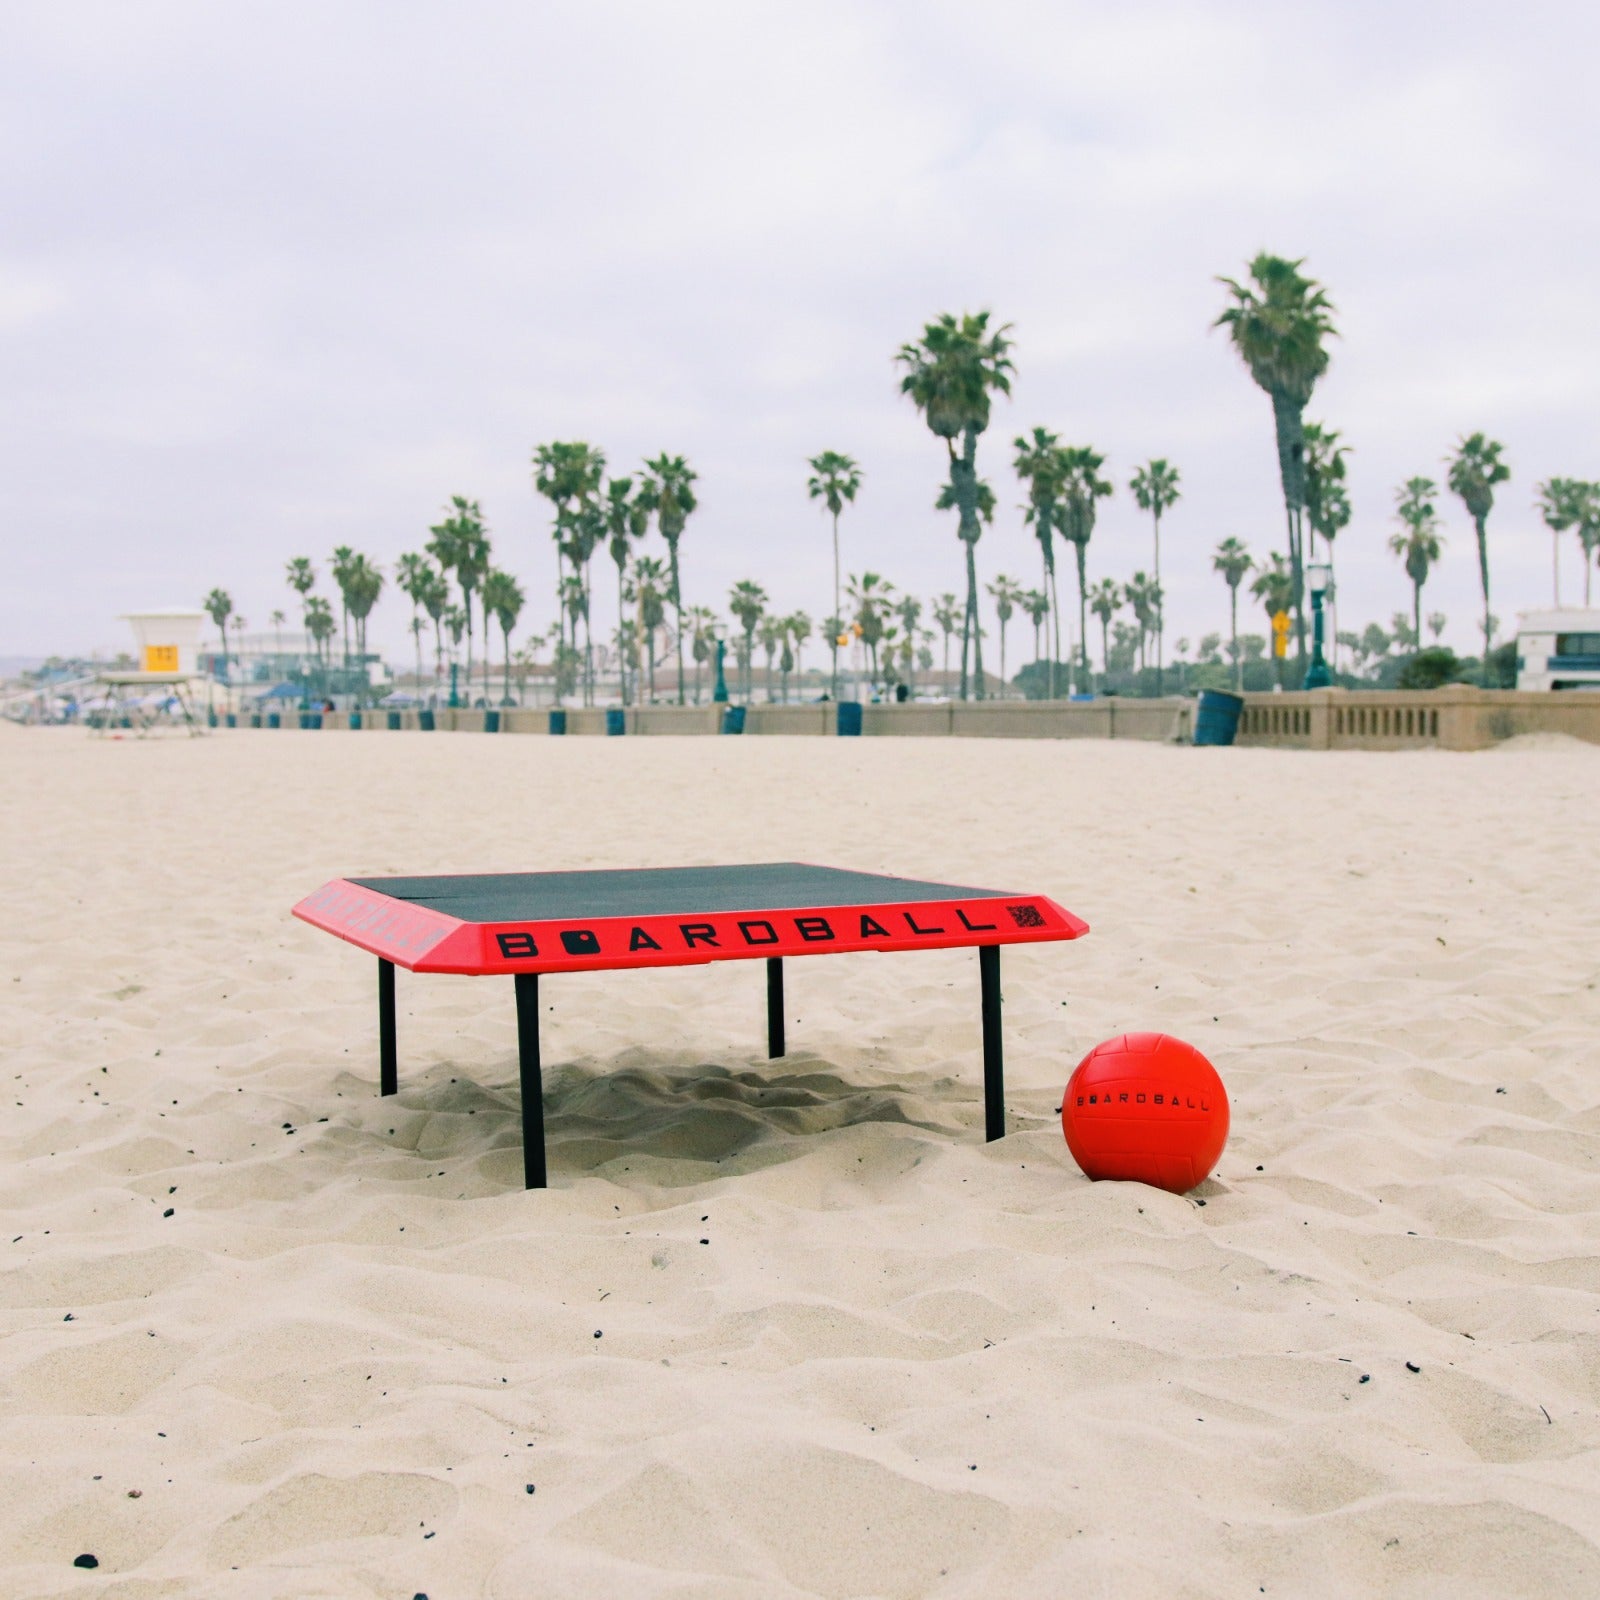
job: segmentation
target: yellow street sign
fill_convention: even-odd
[[[1271,620],[1274,655],[1278,658],[1287,657],[1290,628],[1290,617],[1288,611],[1280,611],[1273,614]]]

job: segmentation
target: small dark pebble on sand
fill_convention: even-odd
[[[1420,1373],[1421,1369],[1419,1365],[1413,1363],[1409,1361],[1405,1363],[1407,1371],[1415,1373]]]
[[[163,1217],[168,1218],[172,1217],[174,1214],[174,1208],[166,1208],[163,1212]]]
[[[96,1569],[99,1564],[97,1559],[93,1554],[85,1553],[76,1557],[73,1563],[74,1567],[85,1569]]]
[[[75,1320],[74,1316],[75,1315],[69,1312],[63,1317],[63,1321],[68,1322]]]
[[[525,1492],[530,1496],[535,1493],[535,1486],[532,1482],[525,1485]]]
[[[1370,1374],[1361,1374],[1358,1381],[1361,1384],[1367,1384],[1370,1380]]]
[[[602,1330],[595,1330],[593,1336],[596,1340],[602,1338]]]

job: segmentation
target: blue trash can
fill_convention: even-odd
[[[860,736],[862,731],[862,703],[853,701],[841,701],[837,703],[836,720],[836,730],[838,737]]]
[[[486,709],[484,713],[484,733],[497,733],[500,728],[500,711],[493,709]]]
[[[1244,703],[1242,697],[1228,692],[1207,689],[1200,692],[1193,742],[1198,746],[1231,746],[1234,742],[1240,716]]]
[[[280,713],[273,712],[268,714],[267,721],[267,727],[270,729],[276,729],[280,727]]]
[[[303,730],[320,730],[322,726],[322,713],[318,711],[302,710],[300,714],[300,725]]]
[[[387,715],[387,728],[391,731],[399,731],[401,728],[401,713],[397,710],[390,710]]]
[[[232,712],[225,713],[225,726],[231,729],[238,728],[237,715]]]
[[[349,721],[348,725],[351,731],[355,731],[359,730],[363,727],[362,718],[362,713],[357,710],[352,710],[349,714]]]
[[[434,710],[427,708],[419,710],[419,731],[435,731],[436,727]]]
[[[728,705],[724,707],[721,729],[721,733],[727,735],[742,735],[745,729],[746,706]]]
[[[553,736],[565,735],[567,731],[567,713],[565,709],[550,709],[549,714],[548,732]]]
[[[622,708],[612,707],[606,709],[606,735],[611,736],[620,736],[626,734],[626,724],[625,713]]]

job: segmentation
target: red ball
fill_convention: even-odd
[[[1210,1061],[1194,1047],[1169,1035],[1132,1033],[1100,1043],[1085,1056],[1070,1078],[1062,1104],[1063,1131],[1072,1155],[1090,1179],[1137,1181],[1181,1195],[1210,1175],[1224,1148],[1230,1125],[1229,1103],[1222,1081]]]

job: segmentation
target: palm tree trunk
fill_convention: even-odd
[[[1483,686],[1488,688],[1490,666],[1489,659],[1491,647],[1490,626],[1490,582],[1487,549],[1486,517],[1477,517],[1475,520],[1484,608],[1483,636],[1484,640],[1481,680]]]
[[[1286,395],[1274,391],[1272,397],[1281,482],[1284,496],[1288,536],[1288,554],[1291,570],[1291,604],[1295,619],[1298,664],[1303,678],[1306,668],[1306,652],[1300,510],[1304,500],[1303,433],[1302,408]]]
[[[1155,632],[1157,663],[1157,677],[1156,690],[1158,698],[1163,692],[1164,684],[1163,636],[1164,630],[1164,620],[1160,579],[1160,513],[1158,509],[1153,514],[1154,530],[1154,578],[1156,594]]]
[[[1239,653],[1237,623],[1237,585],[1230,585],[1231,639],[1234,669],[1235,691],[1242,694],[1242,660]]]
[[[1001,692],[1003,697],[1006,681],[1006,622],[1003,618],[999,623],[1000,651],[1000,674],[1002,682]]]
[[[502,704],[509,704],[511,699],[510,692],[511,673],[510,666],[509,629],[503,627],[503,645],[504,678]]]
[[[624,562],[617,562],[618,609],[618,632],[619,694],[624,708],[629,704],[628,685],[628,666],[624,641],[625,608],[624,587]]]
[[[1074,540],[1079,588],[1080,612],[1079,649],[1083,678],[1087,681],[1089,677],[1089,672],[1086,641],[1086,622],[1087,614],[1086,591],[1086,541]]]
[[[1109,683],[1109,622],[1107,617],[1102,616],[1102,693],[1104,693]]]
[[[1413,650],[1418,652],[1422,648],[1420,610],[1422,586],[1421,582],[1414,582],[1414,635]]]
[[[834,511],[832,519],[833,561],[833,595],[834,601],[833,614],[837,622],[840,616],[840,601],[841,579],[838,524],[838,512]],[[840,692],[838,665],[838,632],[837,627],[832,636],[832,697],[837,702]]]
[[[1048,543],[1051,536],[1051,530],[1047,521],[1041,532],[1042,584],[1047,603],[1051,601],[1053,570],[1053,563]],[[1052,652],[1046,675],[1046,696],[1052,701],[1055,697],[1055,664],[1054,655],[1058,652]],[[1048,644],[1050,623],[1050,616],[1047,610],[1044,626],[1045,637]],[[1039,625],[1035,624],[1036,646],[1036,660],[1039,653]]]
[[[974,699],[981,700],[985,698],[981,650],[981,634],[978,611],[978,595],[975,559],[975,542],[965,540],[968,587],[966,626],[972,644]],[[966,689],[966,652],[964,640],[963,659],[963,699],[967,698]]]
[[[1050,576],[1051,613],[1054,635],[1054,642],[1051,648],[1051,662],[1049,676],[1051,699],[1058,696],[1057,663],[1061,655],[1059,588],[1058,570],[1052,561]]]

